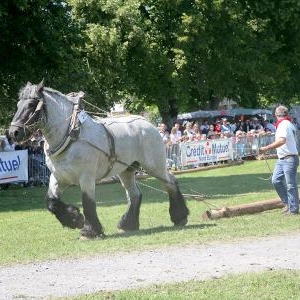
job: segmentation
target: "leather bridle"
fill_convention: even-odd
[[[45,119],[44,106],[44,102],[42,98],[38,98],[38,103],[33,113],[29,118],[24,124],[17,122],[11,122],[11,126],[15,126],[20,128],[24,128],[24,129],[35,125],[37,123]],[[26,101],[25,99],[22,101]]]

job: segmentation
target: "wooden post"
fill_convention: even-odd
[[[247,214],[252,214],[262,212],[268,210],[283,208],[284,206],[283,202],[282,201],[277,199],[261,201],[251,203],[233,206],[229,207],[225,207],[217,209],[213,209],[205,212],[201,217],[205,220],[211,220],[226,217],[230,217],[239,216]]]

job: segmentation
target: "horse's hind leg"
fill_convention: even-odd
[[[128,205],[126,212],[122,216],[119,222],[117,227],[122,230],[126,231],[135,230],[139,230],[139,219],[140,207],[142,198],[142,194],[139,188],[135,179],[135,170],[129,168],[119,175],[120,181],[126,192],[127,199]]]
[[[169,205],[170,203],[169,210],[171,221],[175,224],[173,225],[179,226],[186,225],[188,221],[187,216],[188,218],[189,211],[187,207],[183,196],[179,188],[179,186],[177,180],[173,174],[169,173],[167,173],[169,180],[169,182],[163,182],[163,184],[169,196]]]
[[[169,197],[169,212],[171,220],[175,226],[181,226],[186,225],[188,221],[187,216],[188,218],[189,211],[187,207],[183,196],[179,188],[178,182],[174,175],[170,173],[166,170],[162,170],[158,167],[153,173],[153,170],[150,174],[162,182],[163,186],[167,192]]]
[[[61,188],[53,174],[51,174],[50,179],[48,191],[46,197],[46,204],[49,211],[53,213],[62,225],[73,229],[78,228],[82,228],[84,224],[84,217],[80,212],[78,208],[70,204],[67,204],[60,200]]]

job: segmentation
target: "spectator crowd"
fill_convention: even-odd
[[[185,121],[181,124],[177,122],[171,129],[168,129],[166,125],[162,123],[157,127],[162,137],[165,144],[168,145],[179,144],[183,142],[188,142],[212,139],[226,138],[239,137],[237,138],[265,135],[275,133],[276,129],[273,118],[265,120],[254,117],[253,118],[244,120],[240,120],[230,123],[227,118],[217,119],[213,122],[210,122],[206,120],[199,122],[195,121],[193,122]],[[294,117],[293,121],[297,128],[300,129],[299,125]]]
[[[184,121],[183,123],[175,122],[172,128],[168,128],[164,122],[158,125],[159,132],[167,148],[172,150],[166,152],[166,156],[167,160],[171,158],[177,165],[179,160],[180,146],[181,143],[217,139],[232,138],[237,150],[241,158],[245,152],[245,139],[248,142],[255,137],[268,137],[275,133],[276,129],[273,118],[265,120],[254,117],[249,119],[230,122],[227,118],[217,119],[214,121],[203,120],[199,121]],[[41,131],[37,130],[26,140],[19,143],[12,137],[9,134],[7,129],[4,136],[0,137],[0,152],[5,151],[28,150],[28,170],[29,184],[39,183],[46,184],[49,179],[49,172],[45,164],[44,151],[44,139]],[[294,117],[293,122],[297,129],[300,130],[300,126]]]
[[[5,151],[26,150],[28,150],[28,154],[43,154],[44,140],[42,133],[39,129],[31,135],[28,139],[19,143],[16,139],[9,135],[9,131],[5,129],[5,133],[3,138],[0,138],[0,152]]]
[[[9,135],[9,131],[7,129],[4,134],[3,138],[0,138],[0,152],[14,151],[19,150],[28,150],[28,185],[37,185],[42,184],[46,185],[49,178],[49,171],[45,165],[44,152],[44,139],[41,130],[36,131],[27,139],[19,143],[16,139]],[[8,184],[1,184],[0,188],[5,189],[10,185]]]

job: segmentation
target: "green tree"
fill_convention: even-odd
[[[182,0],[172,1],[164,0],[134,1],[85,1],[71,0],[74,17],[83,25],[85,36],[85,44],[81,51],[85,58],[92,80],[88,89],[99,104],[107,107],[120,98],[126,98],[131,107],[138,110],[147,105],[156,104],[164,123],[170,126],[179,111],[203,108],[215,108],[223,97],[236,98],[243,106],[258,106],[263,84],[266,80],[273,81],[263,70],[267,61],[264,49],[269,43],[258,38],[241,5],[237,2],[198,0],[186,2]]]
[[[190,110],[216,108],[220,100],[224,97],[235,99],[244,107],[255,107],[268,105],[278,101],[288,104],[299,98],[299,51],[300,3],[296,0],[277,1],[271,0],[172,0],[68,0],[64,2],[56,0],[10,0],[3,0],[0,5],[1,25],[0,50],[3,55],[3,63],[0,67],[0,103],[3,108],[1,118],[9,119],[20,86],[28,81],[39,82],[44,76],[47,85],[65,92],[85,90],[88,100],[107,111],[116,101],[125,100],[131,110],[137,112],[156,105],[164,123],[171,126],[178,113]]]
[[[177,75],[185,61],[181,51],[177,46],[177,39],[178,33],[181,29],[183,11],[192,10],[193,6],[185,1],[179,1],[171,2],[166,0],[150,1],[145,2],[136,0],[125,1],[83,1],[73,0],[68,3],[72,4],[74,17],[84,24],[86,41],[85,45],[82,51],[87,63],[91,74],[94,79],[89,90],[93,95],[92,85],[99,87],[93,92],[100,91],[102,105],[109,104],[121,98],[127,99],[127,103],[132,103],[131,107],[140,107],[156,104],[164,122],[170,126],[177,115],[180,104],[185,99],[188,85]],[[136,105],[137,98],[141,105]]]
[[[76,48],[73,46],[80,42],[79,36],[76,24],[71,21],[70,8],[65,2],[57,0],[38,0],[34,1],[28,0],[2,0],[0,4],[0,15],[1,19],[0,26],[0,51],[1,55],[0,76],[0,103],[1,107],[0,124],[7,124],[11,120],[12,114],[15,109],[19,89],[28,81],[39,82],[44,77],[47,84],[56,88],[62,88],[66,89],[72,86],[72,77],[74,74],[74,61],[76,58]]]
[[[298,98],[299,94],[300,56],[299,52],[300,42],[300,4],[298,0],[276,1],[243,0],[239,2],[239,11],[243,20],[251,29],[256,41],[256,46],[259,50],[258,56],[261,66],[259,70],[261,73],[259,77],[260,88],[260,92],[265,98],[269,99],[268,103],[277,102],[290,104]]]

